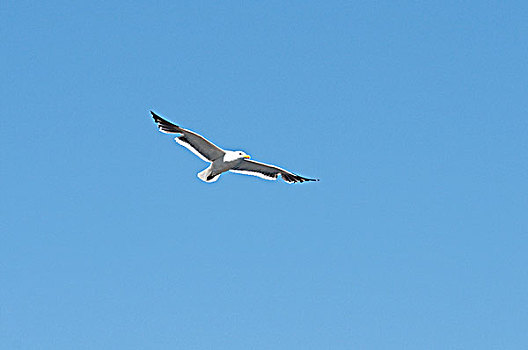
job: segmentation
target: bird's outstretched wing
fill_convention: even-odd
[[[174,139],[176,142],[188,149],[198,157],[207,162],[211,162],[225,155],[225,151],[220,148],[209,141],[202,136],[189,130],[180,127],[162,118],[151,110],[152,117],[157,124],[159,131],[169,134],[182,134]]]
[[[280,174],[282,179],[288,183],[292,183],[310,181],[320,181],[317,179],[312,179],[303,177],[287,171],[278,167],[250,160],[244,159],[241,163],[230,170],[231,172],[243,174],[256,176],[268,180],[276,180]]]

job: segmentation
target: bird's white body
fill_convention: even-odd
[[[228,171],[232,169],[239,164],[245,159],[249,159],[251,157],[242,151],[225,151],[226,153],[224,156],[218,159],[211,162],[210,166],[205,169],[197,174],[198,178],[206,182],[213,182],[217,181],[220,175],[224,172]]]

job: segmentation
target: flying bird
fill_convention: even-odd
[[[222,173],[228,171],[241,174],[256,176],[268,180],[276,180],[280,174],[284,182],[291,183],[310,181],[320,181],[317,179],[306,178],[295,174],[278,167],[250,160],[250,156],[242,151],[235,151],[223,150],[197,133],[183,128],[168,121],[151,111],[152,116],[158,127],[159,131],[169,134],[181,134],[174,138],[176,142],[189,150],[204,161],[211,163],[207,168],[197,174],[198,178],[208,183],[216,181]]]

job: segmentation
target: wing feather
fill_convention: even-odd
[[[290,172],[278,167],[271,165],[250,160],[245,159],[239,164],[231,169],[229,170],[232,172],[248,175],[256,176],[268,180],[276,180],[280,174],[284,182],[292,183],[310,181],[319,181],[318,179],[314,179],[306,178]]]
[[[204,161],[211,162],[225,155],[225,151],[212,143],[202,136],[192,131],[180,127],[162,118],[151,110],[152,117],[157,124],[159,131],[170,134],[180,134],[182,135],[175,138],[175,141],[189,150],[194,154]]]

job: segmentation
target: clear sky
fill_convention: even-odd
[[[0,3],[0,93],[2,117],[0,123],[0,349],[526,349],[528,345],[528,4],[524,1],[351,2],[347,1],[184,2],[166,1],[8,1]],[[150,109],[209,138],[223,148],[244,150],[258,160],[282,166],[304,176],[321,178],[321,182],[291,185],[227,173],[215,184],[202,183],[195,175],[208,165],[158,131],[149,115]]]

